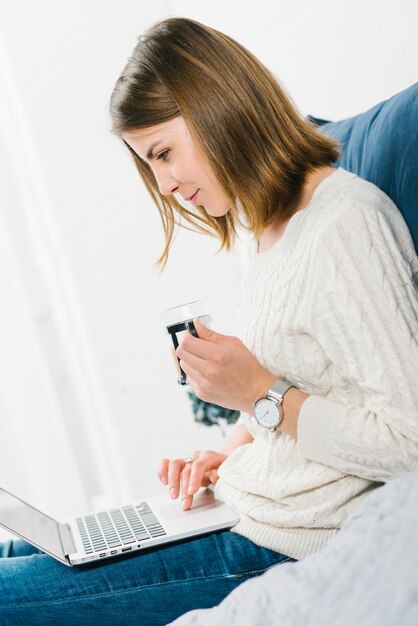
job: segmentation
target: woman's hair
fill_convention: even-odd
[[[157,263],[164,266],[167,260],[175,226],[185,219],[186,227],[220,237],[221,248],[230,249],[238,227],[244,227],[259,237],[264,229],[279,217],[285,219],[292,215],[306,175],[315,168],[333,163],[339,156],[337,143],[317,132],[312,124],[303,118],[271,72],[244,47],[224,34],[190,19],[170,18],[156,24],[140,38],[112,93],[110,108],[114,133],[120,137],[123,133],[156,125],[182,115],[194,140],[208,159],[216,178],[231,202],[230,211],[223,217],[210,217],[202,207],[185,208],[172,196],[168,197],[161,194],[151,168],[126,144],[133,157],[139,172],[160,213],[165,235],[165,248]]]

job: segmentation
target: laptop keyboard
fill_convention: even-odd
[[[76,520],[86,554],[92,554],[108,548],[114,548],[126,546],[142,541],[166,535],[166,532],[146,502],[134,506],[130,505],[78,518]]]

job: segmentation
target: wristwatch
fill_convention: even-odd
[[[254,416],[259,425],[270,429],[273,433],[280,424],[283,419],[284,414],[282,405],[283,397],[290,387],[296,387],[287,380],[280,377],[266,393],[265,396],[257,400],[253,406],[254,412]]]

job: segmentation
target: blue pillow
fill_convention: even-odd
[[[378,104],[364,113],[338,122],[330,122],[309,116],[322,132],[340,142],[343,147],[342,155],[335,165],[340,166],[375,184],[389,196],[401,211],[409,227],[416,249],[418,248],[418,82],[387,100]]]

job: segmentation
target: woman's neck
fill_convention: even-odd
[[[325,166],[316,169],[309,173],[302,187],[299,199],[295,208],[292,213],[292,215],[306,207],[309,203],[315,190],[322,181],[336,171],[334,167]],[[264,230],[258,242],[258,252],[261,253],[265,252],[273,246],[282,236],[290,219],[291,216],[283,220],[277,220]]]

